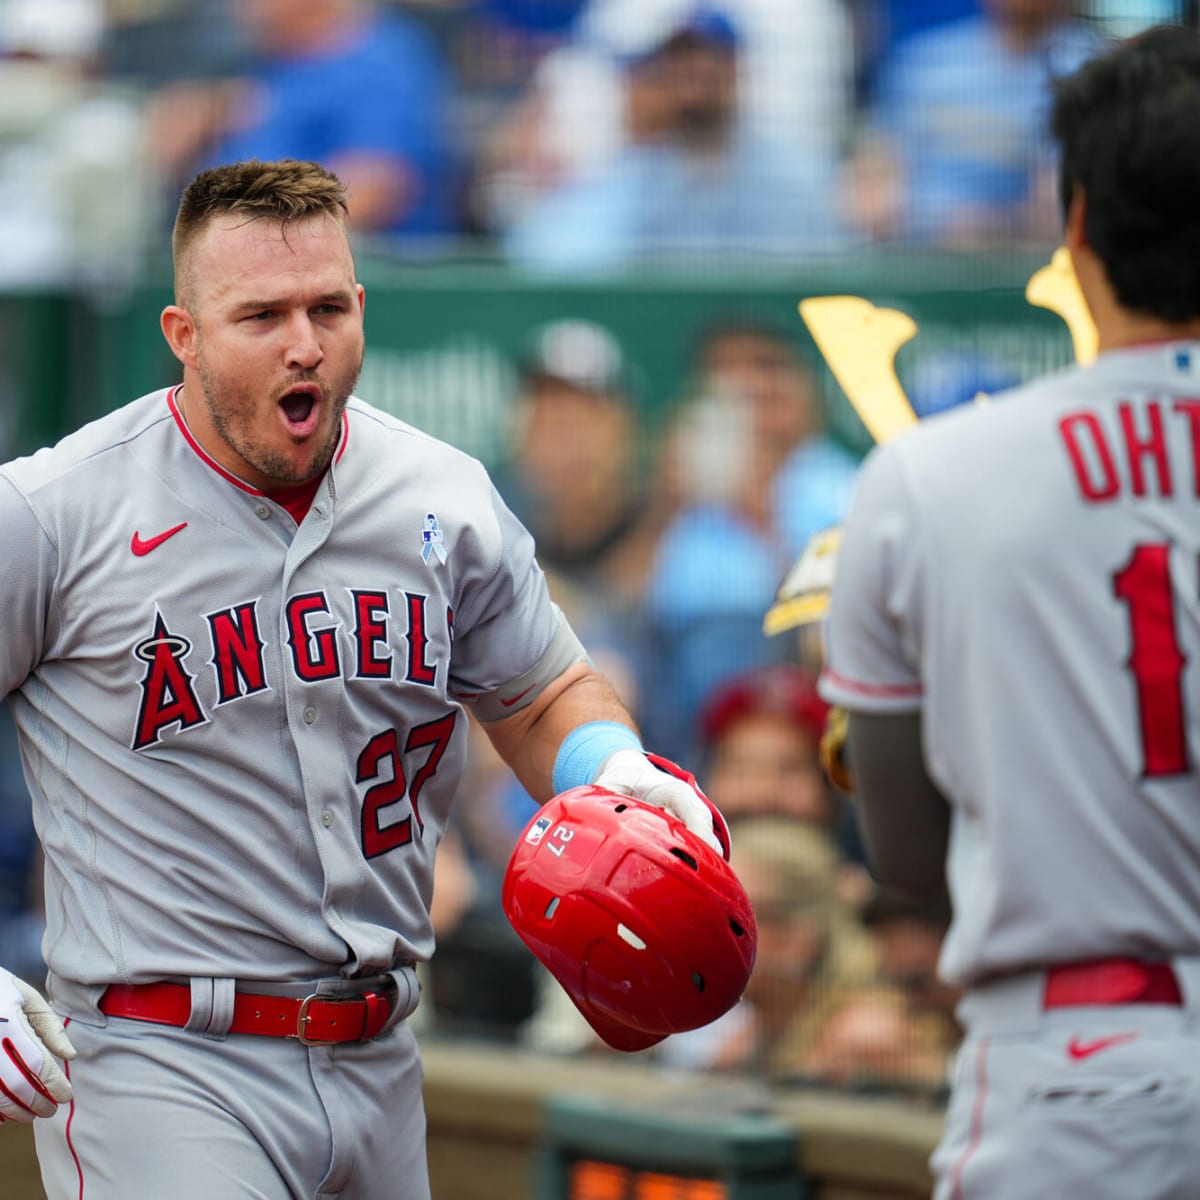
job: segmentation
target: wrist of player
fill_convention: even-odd
[[[51,1009],[45,998],[29,984],[0,967],[0,1025],[4,1029],[0,1041],[0,1121],[30,1122],[36,1118],[53,1116],[59,1104],[72,1100],[72,1088],[57,1059],[73,1059],[76,1053],[59,1018]]]

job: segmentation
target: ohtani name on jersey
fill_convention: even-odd
[[[402,609],[404,649],[393,648],[388,635],[393,623],[391,598],[385,590],[350,589],[353,623],[348,628],[338,621],[323,590],[292,595],[284,605],[283,624],[288,652],[281,657],[297,679],[309,684],[341,676],[363,680],[391,680],[398,677],[409,683],[431,687],[436,685],[439,661],[429,661],[428,596],[405,592]],[[181,732],[210,721],[197,689],[198,671],[188,668],[196,648],[191,640],[171,630],[161,612],[156,610],[152,632],[133,647],[133,655],[146,666],[140,682],[141,695],[132,748],[138,751],[158,743],[164,730],[174,726]],[[258,599],[205,614],[208,637],[202,656],[213,673],[215,708],[270,689],[266,666],[266,639],[262,636]],[[445,642],[450,638],[453,613],[446,610]]]
[[[1158,398],[1135,401],[1125,400],[1116,405],[1116,429],[1109,414],[1086,409],[1065,415],[1058,424],[1082,498],[1091,503],[1108,502],[1123,494],[1139,497],[1173,497],[1177,485],[1167,444],[1186,446],[1190,464],[1190,495],[1200,495],[1200,399]],[[1168,438],[1168,425],[1179,426],[1185,426],[1182,436]],[[1182,464],[1177,464],[1177,470],[1187,470]]]

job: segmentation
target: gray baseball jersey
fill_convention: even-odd
[[[960,984],[1021,967],[1114,955],[1154,959],[1200,952],[1200,829],[1194,768],[1200,753],[1200,345],[1154,344],[1104,355],[1092,365],[1053,376],[979,406],[936,417],[868,456],[838,559],[822,692],[828,700],[864,712],[922,711],[927,768],[953,806],[948,869],[955,918],[943,949],[943,975]]]
[[[43,451],[0,468],[0,521],[6,553],[0,588],[6,630],[0,646],[0,693],[12,692],[24,763],[46,859],[47,956],[58,1007],[81,1020],[95,1019],[77,988],[178,977],[287,981],[374,973],[430,956],[429,911],[435,849],[459,778],[467,742],[466,708],[487,721],[515,711],[584,652],[546,590],[530,537],[506,508],[478,462],[351,397],[334,461],[299,527],[285,508],[225,472],[194,442],[168,390],[142,398]]]

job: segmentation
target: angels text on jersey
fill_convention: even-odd
[[[429,596],[405,591],[396,602],[385,588],[348,589],[351,617],[347,624],[338,619],[329,595],[322,590],[300,592],[284,601],[282,623],[288,651],[275,659],[305,685],[336,678],[370,681],[397,681],[433,688],[446,668],[437,656],[437,645],[449,647],[454,613],[448,608],[433,618],[442,622],[431,647]],[[208,723],[214,710],[271,688],[267,665],[267,645],[260,600],[255,599],[216,609],[203,616],[208,638],[203,647],[177,632],[157,604],[147,634],[131,650],[144,667],[131,746],[135,752],[153,746],[172,728],[180,733]]]

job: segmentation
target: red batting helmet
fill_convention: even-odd
[[[560,793],[543,806],[523,831],[511,856],[503,886],[503,908],[517,933],[560,983],[597,1034],[616,1050],[643,1050],[672,1034],[706,1025],[728,1011],[742,995],[755,961],[758,928],[745,890],[727,862],[669,812],[600,787],[584,786]]]

